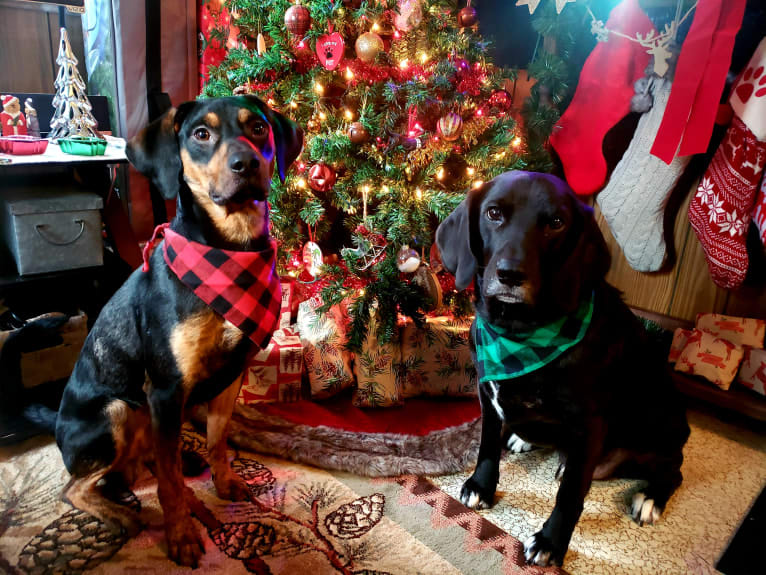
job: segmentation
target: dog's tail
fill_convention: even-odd
[[[46,432],[51,434],[55,434],[55,430],[57,417],[57,412],[42,404],[30,404],[25,407],[22,412],[23,418],[32,423]]]

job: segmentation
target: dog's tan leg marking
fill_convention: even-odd
[[[180,415],[177,429],[162,429],[158,415],[153,412],[153,436],[155,448],[155,470],[158,483],[158,496],[163,511],[169,558],[179,564],[196,568],[204,551],[204,543],[198,529],[192,520],[187,500],[189,496],[181,473],[180,450]]]
[[[225,320],[208,308],[201,312],[188,318],[176,326],[171,334],[170,343],[172,352],[183,377],[183,386],[187,397],[197,383],[209,377],[224,365],[227,353],[232,351],[242,339],[244,333]]]
[[[240,380],[239,378],[220,394],[208,403],[207,428],[207,445],[214,484],[219,497],[233,501],[241,501],[250,498],[250,491],[246,482],[232,470],[228,462],[227,453],[227,428],[240,387]]]

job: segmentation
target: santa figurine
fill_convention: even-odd
[[[0,125],[2,128],[2,135],[6,136],[27,135],[27,128],[25,118],[21,111],[20,103],[17,97],[10,95],[4,95],[2,99],[3,110],[0,114]]]
[[[24,112],[26,116],[26,122],[28,135],[40,138],[40,132],[38,116],[36,109],[33,106],[33,101],[30,97],[25,100],[25,107]]]

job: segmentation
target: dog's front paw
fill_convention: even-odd
[[[508,440],[507,445],[507,449],[512,453],[516,454],[531,451],[536,447],[532,444],[527,442],[517,435],[513,433]]]
[[[128,508],[118,515],[106,515],[102,519],[107,528],[115,535],[131,538],[135,537],[144,528],[144,524],[137,513]]]
[[[631,513],[633,519],[640,525],[655,524],[661,517],[663,510],[660,506],[655,503],[654,499],[647,498],[646,493],[640,492],[634,495],[632,500]]]
[[[166,527],[166,533],[169,558],[180,565],[197,568],[201,557],[205,553],[204,542],[190,516],[187,515],[185,518],[173,525]]]
[[[567,549],[560,550],[540,531],[527,539],[524,543],[524,551],[526,562],[531,565],[543,566],[562,565],[563,559]]]
[[[478,510],[490,508],[493,503],[495,491],[495,487],[489,488],[483,488],[472,476],[463,484],[460,495],[460,501],[469,508]]]
[[[238,475],[232,471],[228,471],[228,473],[224,473],[219,476],[214,476],[213,480],[219,497],[231,501],[244,501],[249,500],[252,496],[250,486]]]

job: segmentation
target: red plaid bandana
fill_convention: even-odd
[[[281,305],[281,288],[275,265],[277,246],[272,238],[269,248],[258,252],[245,252],[216,249],[187,239],[172,230],[166,224],[155,229],[155,237],[164,232],[163,256],[167,264],[182,282],[215,311],[241,330],[257,345],[262,349],[266,348],[278,323]],[[144,270],[148,269],[146,248]],[[146,246],[150,251],[153,238]]]

